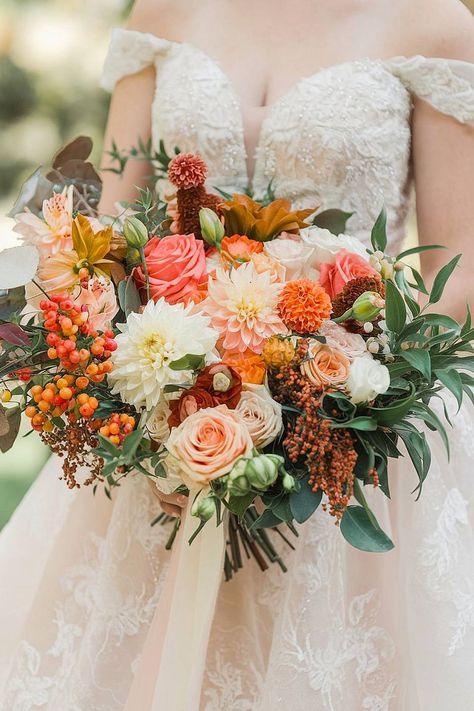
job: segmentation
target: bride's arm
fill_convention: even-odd
[[[417,215],[420,243],[425,244],[444,244],[449,250],[437,250],[423,254],[422,269],[426,280],[429,284],[441,266],[457,253],[463,253],[461,265],[456,271],[443,297],[443,310],[462,320],[466,312],[466,303],[474,304],[474,127],[460,124],[456,120],[436,111],[423,101],[416,101],[413,120],[413,154],[417,200]],[[459,13],[455,10],[451,20],[445,15],[443,23],[442,43],[432,48],[431,55],[460,59],[474,63],[474,19],[463,8]]]

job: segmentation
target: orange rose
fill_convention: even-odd
[[[249,239],[246,235],[234,235],[229,237],[224,237],[221,244],[221,256],[224,263],[235,268],[239,266],[244,262],[248,262],[254,254],[263,252],[263,244],[254,240]]]
[[[247,350],[245,353],[225,351],[222,357],[222,362],[233,368],[241,376],[243,383],[258,384],[262,384],[265,378],[266,368],[263,360],[261,356],[254,353],[253,351]]]
[[[332,299],[343,289],[347,282],[358,277],[370,276],[380,278],[380,276],[370,265],[366,260],[359,255],[342,248],[337,255],[334,264],[324,263],[320,264],[320,283]]]
[[[313,385],[322,388],[338,385],[343,383],[347,380],[349,373],[350,360],[341,350],[324,345],[317,341],[312,341],[309,346],[308,357],[301,365],[301,371]]]
[[[240,457],[249,457],[252,451],[253,443],[247,428],[241,417],[223,404],[217,407],[201,409],[185,419],[179,427],[173,429],[165,445],[172,460],[168,465],[175,466],[185,482],[191,489],[195,485],[206,486],[212,481],[230,472],[236,460]]]

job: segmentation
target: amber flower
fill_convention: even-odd
[[[287,338],[281,338],[277,336],[273,336],[266,341],[262,354],[262,357],[267,368],[274,369],[279,369],[288,365],[289,365],[295,356],[296,351],[291,339]]]
[[[253,351],[248,350],[244,352],[233,352],[225,351],[222,357],[222,362],[234,369],[241,376],[243,383],[258,384],[262,384],[264,380],[266,371],[265,365],[261,356],[254,353]]]
[[[221,244],[221,258],[225,265],[233,266],[235,268],[246,262],[250,261],[251,257],[255,254],[263,252],[263,243],[250,239],[244,235],[235,234],[235,235],[224,237]]]
[[[236,369],[225,363],[218,363],[207,366],[201,371],[196,380],[195,387],[205,390],[211,394],[215,401],[216,406],[225,404],[229,409],[235,409],[240,399],[240,395],[242,390],[242,380],[241,376]]]
[[[299,279],[286,284],[280,296],[278,308],[281,319],[290,330],[297,333],[316,333],[323,321],[329,318],[331,314],[331,299],[319,283],[306,279]]]
[[[340,293],[333,299],[332,306],[333,308],[332,315],[335,319],[341,316],[352,307],[357,298],[367,291],[379,293],[384,299],[385,295],[385,288],[383,283],[380,278],[367,276],[365,277],[358,277],[347,282]],[[353,319],[349,319],[343,323],[347,329],[352,332],[364,333],[362,325]]]
[[[177,232],[184,234],[194,234],[197,238],[202,238],[199,217],[200,208],[208,207],[216,211],[218,206],[222,201],[221,197],[207,192],[204,186],[207,175],[207,167],[202,158],[191,153],[184,153],[178,155],[170,161],[168,169],[168,177],[170,181],[177,189],[177,200],[175,220]]]
[[[309,226],[303,221],[315,211],[311,209],[293,211],[290,201],[282,199],[276,200],[265,206],[253,200],[246,195],[234,194],[232,199],[221,204],[220,210],[224,217],[226,234],[231,235],[238,234],[245,235],[254,240],[265,242],[273,239],[283,232],[297,233],[300,229]]]

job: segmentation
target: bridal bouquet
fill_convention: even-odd
[[[285,567],[269,534],[291,542],[281,529],[283,523],[293,532],[320,508],[332,516],[349,543],[364,551],[385,551],[394,547],[367,504],[364,487],[376,487],[390,497],[387,460],[399,457],[402,442],[418,474],[418,495],[430,468],[430,450],[419,420],[438,432],[449,449],[446,429],[429,404],[447,388],[461,405],[464,394],[472,399],[473,333],[469,311],[464,325],[433,309],[461,256],[455,257],[439,272],[429,293],[419,272],[405,260],[412,254],[440,246],[414,248],[395,255],[387,255],[386,215],[382,212],[373,229],[370,249],[344,232],[348,214],[339,211],[295,210],[288,200],[276,200],[270,191],[260,203],[248,195],[211,193],[205,188],[207,167],[198,155],[160,156],[171,194],[164,202],[146,190],[115,219],[96,215],[100,181],[87,159],[90,145],[82,138],[58,154],[48,180],[36,173],[25,189],[13,214],[24,245],[0,253],[0,288],[7,290],[13,303],[25,291],[27,306],[2,316],[0,374],[4,389],[0,417],[0,446],[3,452],[13,444],[23,411],[50,449],[63,458],[64,479],[71,488],[84,484],[102,485],[108,496],[126,475],[147,476],[163,493],[188,493],[198,529],[228,520],[227,578],[242,565],[244,554],[253,555],[263,569],[272,560]],[[426,306],[420,306],[413,293],[422,293]]]

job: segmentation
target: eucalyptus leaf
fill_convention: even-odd
[[[138,312],[141,306],[141,300],[140,295],[132,276],[129,277],[119,282],[117,292],[118,290],[118,295],[119,305],[127,318],[131,312]]]
[[[362,506],[348,506],[341,520],[340,529],[344,537],[351,545],[360,550],[368,552],[384,552],[394,549],[394,544],[378,525],[374,525],[366,511]]]
[[[281,524],[281,519],[274,514],[271,509],[266,509],[255,521],[250,528],[253,529],[272,528],[277,526]]]
[[[291,512],[295,520],[299,523],[303,523],[311,517],[321,503],[322,497],[322,490],[315,491],[314,493],[309,485],[306,477],[305,479],[300,482],[300,489],[291,493],[289,499]]]
[[[376,431],[378,426],[376,420],[369,416],[359,416],[347,421],[341,422],[332,422],[330,426],[333,429],[339,428],[359,430],[362,431]]]
[[[317,214],[313,220],[313,225],[314,225],[322,229],[326,229],[336,236],[345,232],[347,223],[354,213],[350,212],[346,212],[336,209],[328,209]]]
[[[403,251],[397,256],[397,260],[401,260],[408,256],[438,249],[446,249],[445,245],[439,245],[433,244],[435,245],[422,245],[407,249]]]

